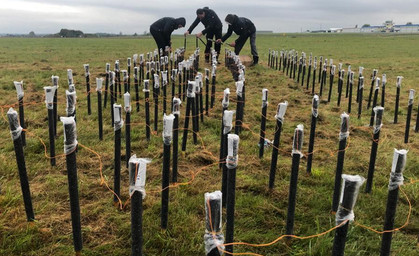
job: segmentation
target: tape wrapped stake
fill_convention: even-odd
[[[365,182],[365,178],[358,175],[350,175],[342,174],[342,178],[343,180],[341,190],[339,206],[335,217],[336,225],[338,225],[345,221],[353,221],[355,216],[353,210],[355,204],[359,193],[359,189],[364,182]]]
[[[18,100],[21,100],[24,96],[23,81],[23,80],[19,82],[18,81],[14,81],[14,85],[16,89],[17,95]]]
[[[403,185],[403,180],[404,180],[403,176],[403,172],[405,167],[406,162],[407,154],[408,151],[403,149],[401,150],[394,149],[394,153],[393,158],[392,167],[390,175],[389,184],[388,189],[389,191],[397,189],[399,186]]]
[[[61,122],[63,123],[64,129],[64,152],[65,154],[69,154],[75,151],[78,144],[77,139],[76,123],[74,117],[60,117]]]
[[[12,108],[10,108],[7,113],[7,115],[9,122],[10,131],[12,139],[15,140],[19,139],[21,135],[23,129],[22,128],[20,125],[18,117],[18,113]]]
[[[47,109],[51,109],[52,110],[54,106],[54,97],[56,89],[56,87],[54,86],[46,86],[48,87],[44,87],[45,95],[45,101]]]
[[[129,194],[131,198],[133,194],[136,190],[142,194],[142,198],[144,199],[146,195],[145,185],[146,177],[146,170],[147,164],[151,163],[151,159],[145,158],[137,158],[135,154],[134,155],[130,157],[129,162]]]
[[[210,193],[205,193],[205,202],[206,224],[206,228],[204,237],[205,249],[207,255],[216,248],[218,248],[219,254],[222,255],[224,250],[224,236],[222,232],[222,225],[221,227],[222,219],[222,195],[221,191],[217,191]]]

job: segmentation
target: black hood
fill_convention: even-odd
[[[182,25],[182,27],[185,27],[186,23],[186,22],[185,18],[181,17],[176,19],[175,18],[175,22],[177,26]]]
[[[225,19],[225,21],[231,24],[234,24],[235,22],[238,18],[238,16],[234,14],[228,14]]]

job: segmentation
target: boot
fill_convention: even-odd
[[[253,56],[253,64],[252,62],[251,66],[254,66],[258,64],[259,57],[257,56]]]

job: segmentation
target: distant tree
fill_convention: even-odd
[[[61,37],[69,38],[80,37],[84,37],[84,33],[83,32],[79,30],[75,30],[61,29],[58,35]]]
[[[135,37],[139,35],[136,33],[134,33],[133,36],[135,36]]]
[[[372,26],[369,24],[364,24],[362,27],[363,28]]]
[[[35,33],[36,32],[33,31],[29,32],[29,37],[36,37]]]
[[[412,22],[407,22],[406,25],[412,25]]]
[[[122,36],[123,34],[121,30],[119,33],[119,36]]]

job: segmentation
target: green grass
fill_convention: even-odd
[[[405,173],[405,183],[418,179],[419,137],[411,129],[410,144],[403,144],[404,128],[409,88],[418,89],[419,79],[416,73],[419,66],[419,35],[337,35],[281,34],[257,36],[257,45],[262,64],[246,70],[246,110],[244,121],[248,128],[241,134],[239,164],[237,174],[235,240],[250,243],[267,243],[284,234],[291,164],[291,144],[294,127],[301,122],[305,125],[304,152],[307,152],[312,95],[281,73],[267,68],[268,49],[293,49],[334,60],[334,64],[351,64],[354,71],[361,65],[365,67],[366,91],[370,89],[370,75],[375,67],[379,70],[379,77],[386,72],[388,80],[384,121],[378,153],[372,194],[360,193],[355,209],[356,221],[378,230],[382,230],[384,218],[388,182],[394,148],[408,148],[409,152]],[[59,101],[58,114],[65,116],[66,69],[73,69],[78,96],[77,109],[77,125],[78,141],[100,154],[103,165],[103,174],[108,183],[113,184],[113,130],[110,124],[109,105],[104,111],[104,140],[99,143],[97,131],[96,94],[92,94],[92,116],[87,116],[83,63],[90,63],[91,80],[104,75],[106,62],[113,64],[116,59],[120,60],[122,69],[126,68],[126,58],[135,53],[145,53],[154,49],[155,45],[151,38],[71,39],[40,39],[0,38],[0,105],[3,112],[0,120],[0,255],[69,255],[73,253],[65,157],[57,157],[57,167],[51,167],[38,136],[48,144],[47,121],[42,87],[51,84],[50,75],[60,75]],[[157,134],[147,143],[145,139],[144,97],[141,93],[141,112],[132,114],[132,151],[139,157],[148,157],[153,159],[147,170],[147,196],[144,202],[144,254],[149,255],[204,255],[204,193],[221,189],[221,173],[215,165],[201,170],[189,185],[170,189],[169,226],[167,231],[160,230],[160,200],[162,157],[161,123]],[[320,106],[312,176],[305,175],[306,157],[301,160],[298,184],[295,235],[306,236],[320,233],[334,227],[334,216],[330,212],[337,155],[340,113],[347,110],[347,100],[343,98],[341,108],[336,107],[336,81],[331,104],[322,101]],[[122,211],[115,208],[112,201],[113,195],[100,183],[99,162],[97,156],[80,147],[77,154],[82,228],[84,244],[83,255],[128,255],[130,251],[130,214],[129,205]],[[227,86],[232,90],[230,109],[235,109],[235,87],[230,72],[221,64],[217,72],[217,100],[214,108],[201,126],[202,144],[194,145],[189,135],[186,154],[179,157],[179,182],[191,181],[191,174],[210,164],[214,164],[218,155],[222,92]],[[24,80],[26,121],[29,129],[25,156],[36,220],[32,226],[26,222],[13,146],[5,116],[10,105],[16,106],[16,95],[13,80]],[[258,149],[262,88],[269,88],[267,139],[273,139],[276,105],[286,99],[289,103],[282,132],[275,189],[270,192],[268,185],[271,149],[266,149],[264,159],[258,159]],[[370,113],[365,104],[361,121],[356,118],[356,104],[352,106],[350,138],[345,160],[344,173],[367,176],[372,132],[368,126]],[[266,255],[331,255],[334,231],[323,236],[305,240],[295,240],[290,244],[280,241],[272,246],[256,248],[236,245],[235,252],[251,252]],[[418,194],[419,185],[415,183],[403,187],[412,205],[412,214],[408,226],[393,235],[392,255],[414,255],[418,253],[417,236],[419,223]],[[347,255],[378,255],[382,236],[351,224],[345,251]],[[400,106],[399,124],[392,124],[394,112],[395,82],[398,75],[404,76]],[[403,226],[409,210],[408,201],[401,193],[397,211],[395,227]],[[121,189],[123,202],[128,200],[128,171],[123,167],[121,171]],[[56,144],[57,154],[63,153],[63,130],[59,122]],[[174,47],[183,46],[183,37],[173,37]],[[188,40],[188,57],[196,43],[191,36]],[[251,54],[247,43],[241,54]],[[126,158],[123,138],[122,160]],[[183,106],[181,114],[181,126],[185,114]],[[417,116],[415,107],[412,124]]]

